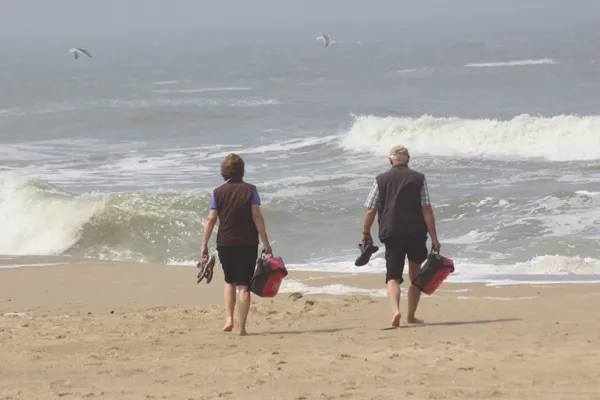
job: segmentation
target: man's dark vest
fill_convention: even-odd
[[[219,226],[217,236],[217,247],[226,246],[251,245],[258,245],[258,232],[252,217],[251,203],[255,187],[240,180],[231,180],[214,190],[214,194],[219,218]]]
[[[388,172],[378,175],[376,179],[379,191],[379,206],[378,211],[379,239],[383,242],[392,237],[408,234],[427,234],[427,229],[422,212],[421,197],[421,191],[424,181],[424,175],[403,165],[393,166]]]

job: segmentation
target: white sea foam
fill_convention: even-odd
[[[174,84],[180,82],[176,80],[168,80],[166,81],[159,81],[152,83],[155,85],[169,85]]]
[[[211,165],[212,161],[221,159],[232,151],[245,156],[252,154],[261,154],[266,159],[271,160],[293,156],[296,151],[304,152],[335,143],[338,137],[334,135],[322,137],[304,137],[279,141],[261,145],[223,145],[197,146],[186,148],[164,148],[159,151],[145,152],[144,142],[108,145],[98,141],[84,140],[67,143],[62,141],[36,142],[24,144],[8,144],[0,147],[0,154],[5,160],[18,161],[29,161],[25,165],[3,173],[4,177],[11,177],[16,180],[34,179],[47,181],[61,186],[93,180],[95,188],[109,187],[112,192],[115,188],[143,186],[147,188],[162,187],[175,176],[178,183],[194,183],[198,188],[198,178],[204,176],[214,176],[215,167]],[[323,175],[323,180],[335,179],[335,176]],[[82,152],[89,153],[83,161]],[[283,185],[284,180],[273,179]],[[246,168],[256,168],[253,163]],[[57,160],[57,162],[45,162],[45,160]],[[268,179],[266,183],[273,186]]]
[[[328,143],[336,140],[339,136],[330,135],[332,136],[318,137],[313,137],[292,139],[259,146],[255,147],[241,148],[235,151],[241,155],[268,153],[269,152],[284,152]],[[209,155],[206,159],[219,159],[224,157],[230,152],[218,152]]]
[[[478,63],[470,63],[465,65],[465,67],[473,68],[506,67],[519,67],[524,66],[547,65],[553,65],[558,63],[553,60],[546,58],[542,59],[530,59],[507,61],[496,62]]]
[[[456,271],[448,277],[449,281],[464,282],[473,282],[487,279],[491,281],[504,280],[506,276],[529,275],[552,276],[591,276],[600,275],[600,260],[588,257],[571,257],[556,255],[536,256],[525,262],[513,263],[505,262],[501,260],[485,262],[468,259],[454,259]],[[300,264],[291,264],[287,266],[289,270],[352,273],[385,273],[385,260],[382,255],[384,251],[380,249],[366,266],[356,267],[353,260],[343,261],[330,261]]]
[[[197,93],[212,92],[235,91],[247,91],[252,88],[246,87],[211,87],[209,88],[188,89],[158,90],[153,90],[154,93],[166,94],[173,93],[173,94],[180,93],[184,94],[187,93]]]
[[[28,264],[0,264],[0,269],[7,268],[13,268],[30,267],[51,266],[64,265],[64,263],[30,263]]]
[[[418,69],[412,68],[414,69],[406,69],[395,71],[397,74],[404,74],[413,72],[417,70]]]
[[[486,283],[486,286],[498,288],[508,286],[516,286],[525,285],[529,286],[533,288],[537,287],[539,288],[546,287],[554,285],[571,284],[596,284],[600,283],[600,276],[596,279],[580,279],[558,280],[545,280],[535,279],[521,279],[517,280],[505,279],[495,280],[495,281]]]
[[[600,196],[600,192],[593,192],[582,190],[580,191],[576,191],[577,194],[582,196],[595,197]]]
[[[9,109],[6,113],[0,114],[3,117],[18,117],[34,115],[41,115],[68,112],[77,112],[90,109],[104,108],[113,109],[134,109],[157,108],[180,107],[229,107],[234,108],[257,107],[276,105],[282,104],[279,100],[275,99],[251,98],[239,98],[227,99],[196,97],[195,96],[182,98],[155,98],[125,99],[119,98],[104,100],[105,99],[78,103],[60,103],[40,105],[34,107],[18,108]]]
[[[589,257],[578,257],[580,256],[571,257],[556,255],[546,255],[535,257],[528,261],[514,264],[493,266],[488,266],[480,269],[477,273],[505,274],[512,275],[539,274],[544,275],[600,275],[600,260]]]
[[[502,301],[523,300],[529,300],[537,298],[537,296],[533,296],[513,297],[501,297],[485,296],[481,297],[467,296],[458,296],[457,299],[462,300],[498,300]]]
[[[340,146],[345,150],[357,153],[369,152],[378,155],[386,155],[391,147],[400,143],[408,147],[413,154],[427,154],[445,156],[504,159],[509,158],[539,158],[555,161],[594,160],[600,159],[600,117],[596,116],[583,117],[564,115],[549,118],[535,117],[524,114],[509,120],[442,118],[423,116],[419,118],[363,116],[356,117],[352,126],[340,140]]]
[[[495,235],[491,232],[483,232],[479,230],[472,230],[467,233],[463,235],[456,237],[444,239],[444,243],[453,244],[472,244],[483,243],[487,241]]]
[[[535,200],[529,207],[530,209],[526,218],[534,218],[542,222],[548,230],[543,236],[581,236],[589,238],[600,234],[600,215],[597,210],[600,205],[600,197],[594,192],[582,191],[578,191],[573,195],[556,195],[546,196]],[[518,223],[522,219],[517,219],[514,223]]]
[[[298,292],[306,294],[324,294],[339,295],[360,294],[378,297],[386,297],[386,289],[368,289],[352,287],[341,284],[336,284],[324,286],[308,286],[303,284],[303,283],[290,280],[284,280],[281,285],[280,289],[280,293],[291,293]]]

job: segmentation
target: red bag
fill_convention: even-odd
[[[453,261],[451,259],[441,256],[438,251],[434,253],[433,248],[424,265],[414,279],[412,284],[428,295],[433,294],[444,280],[455,270]]]
[[[289,274],[281,257],[273,257],[271,254],[268,258],[264,252],[257,262],[253,278],[250,283],[250,291],[255,294],[261,297],[275,297],[278,293],[282,280]]]

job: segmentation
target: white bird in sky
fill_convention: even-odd
[[[323,35],[316,38],[316,40],[323,40],[326,48],[327,46],[328,48],[330,41],[330,36],[327,34],[323,34]]]
[[[85,55],[89,57],[90,58],[92,58],[91,54],[86,50],[82,48],[73,48],[69,50],[72,53],[74,57],[74,59],[78,59],[80,56],[81,55]]]

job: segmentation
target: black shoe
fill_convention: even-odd
[[[358,246],[361,251],[361,253],[355,262],[355,266],[362,266],[366,265],[369,261],[371,256],[380,249],[376,246],[371,243],[363,243]]]

